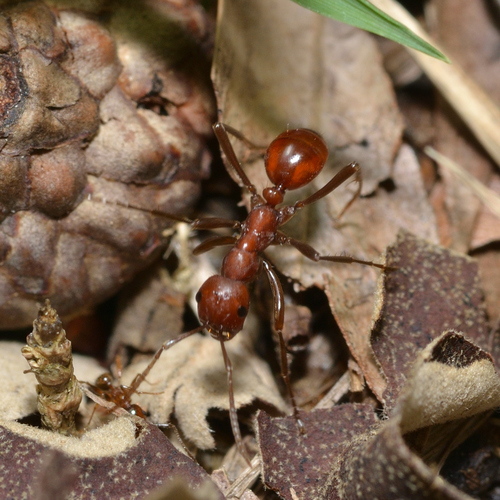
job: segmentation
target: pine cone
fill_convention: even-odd
[[[28,326],[43,300],[48,297],[61,316],[71,316],[109,297],[126,281],[155,258],[164,247],[161,233],[172,221],[139,210],[124,208],[122,204],[184,215],[199,195],[199,180],[206,175],[210,158],[204,142],[209,135],[214,110],[206,51],[210,49],[211,34],[208,21],[198,6],[188,1],[170,6],[167,0],[140,2],[86,2],[94,7],[92,13],[57,6],[65,1],[46,3],[41,1],[13,2],[0,8],[0,329]]]

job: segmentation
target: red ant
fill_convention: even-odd
[[[106,402],[110,403],[109,407],[109,411],[112,412],[116,409],[120,408],[132,415],[141,417],[145,419],[146,417],[144,412],[140,406],[131,402],[132,395],[138,391],[133,389],[132,391],[130,387],[123,385],[116,385],[113,383],[115,379],[110,372],[106,372],[99,376],[94,384],[86,383],[86,384],[91,390],[94,396],[100,398]],[[99,400],[94,402],[100,404]]]
[[[124,414],[124,411],[132,415],[145,419],[146,415],[139,405],[132,403],[131,399],[134,393],[139,393],[137,390],[138,385],[133,387],[139,375],[132,381],[132,386],[127,386],[116,382],[120,380],[122,372],[122,364],[120,354],[115,357],[114,372],[106,372],[100,375],[93,384],[85,382],[84,391],[88,397],[98,404],[107,408],[109,413],[113,413]],[[96,407],[94,407],[89,423],[92,419]],[[85,387],[89,387],[87,391]]]
[[[161,393],[138,392],[137,388],[143,380],[138,383],[135,381],[144,374],[137,375],[130,386],[115,383],[115,381],[121,377],[122,365],[118,354],[114,363],[118,372],[115,376],[112,372],[106,372],[100,375],[96,380],[95,384],[83,382],[90,390],[86,389],[85,386],[81,386],[86,395],[96,403],[89,420],[89,425],[98,405],[105,407],[109,413],[114,413],[118,416],[127,414],[139,417],[146,420],[146,414],[140,406],[131,402],[131,398],[134,393],[143,394],[152,394],[157,395]],[[185,445],[175,425],[168,423],[154,424],[161,429],[168,429],[172,430],[186,454],[193,460],[196,460],[188,448]]]
[[[264,189],[261,196],[240,165],[229,139],[229,133],[253,148],[257,148],[236,130],[218,121],[213,128],[227,161],[226,167],[228,171],[232,168],[244,186],[251,193],[251,208],[244,223],[222,218],[202,218],[192,221],[180,216],[152,212],[179,221],[190,223],[194,229],[232,228],[240,231],[240,237],[218,236],[210,238],[196,247],[193,254],[199,254],[218,246],[233,245],[223,260],[220,274],[207,279],[196,295],[201,326],[163,344],[156,353],[143,373],[138,375],[127,391],[127,395],[133,394],[144,380],[163,352],[182,340],[205,329],[220,343],[227,373],[228,382],[231,425],[238,449],[242,455],[249,462],[241,437],[234,400],[232,366],[224,344],[242,330],[249,308],[250,300],[248,286],[263,270],[267,275],[274,298],[274,328],[279,337],[281,371],[293,408],[293,414],[302,433],[306,431],[300,417],[290,383],[286,348],[282,332],[284,321],[284,294],[278,276],[262,252],[271,245],[292,245],[308,259],[351,264],[356,263],[386,269],[384,265],[347,256],[323,256],[308,244],[285,235],[279,228],[291,219],[298,211],[328,195],[352,176],[358,184],[358,190],[340,213],[343,214],[361,192],[360,166],[355,162],[344,167],[323,187],[308,197],[293,204],[275,208],[283,202],[286,191],[298,189],[310,183],[320,172],[326,163],[328,152],[326,144],[320,135],[308,129],[287,130],[274,139],[267,149],[264,159],[267,174],[273,185]]]

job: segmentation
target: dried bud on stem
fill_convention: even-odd
[[[48,299],[40,309],[37,318],[33,323],[33,330],[27,337],[28,346],[22,347],[22,353],[30,365],[30,370],[26,370],[25,373],[34,373],[39,383],[37,387],[38,399],[38,409],[40,413],[43,427],[66,435],[75,433],[75,416],[82,398],[82,394],[77,380],[74,374],[71,349],[71,342],[66,338],[66,334],[56,310],[52,308]]]

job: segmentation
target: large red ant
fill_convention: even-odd
[[[232,339],[242,328],[249,309],[250,300],[248,286],[263,270],[267,275],[274,297],[274,328],[279,337],[281,371],[293,408],[293,413],[301,432],[305,431],[295,400],[290,383],[286,348],[282,332],[284,321],[284,294],[278,276],[262,252],[271,245],[291,245],[310,260],[343,263],[356,263],[386,269],[384,265],[347,256],[323,256],[308,244],[285,235],[279,228],[287,222],[301,209],[325,197],[347,180],[353,177],[358,184],[358,189],[342,211],[341,216],[361,192],[360,166],[355,162],[344,167],[323,187],[305,199],[277,208],[283,202],[286,191],[298,189],[308,184],[320,173],[328,158],[328,150],[323,138],[311,130],[303,129],[287,130],[274,139],[267,149],[264,159],[267,174],[273,185],[264,189],[261,196],[242,168],[229,139],[229,133],[251,147],[257,148],[236,130],[218,121],[213,128],[227,162],[226,167],[228,171],[232,168],[241,182],[251,194],[251,208],[245,222],[241,222],[220,218],[202,218],[192,221],[180,216],[158,213],[176,220],[190,223],[194,229],[205,229],[232,228],[240,231],[240,237],[224,236],[215,236],[202,243],[194,250],[194,254],[199,254],[218,246],[233,245],[223,260],[220,274],[207,279],[196,295],[200,326],[164,343],[156,353],[142,374],[137,376],[126,393],[132,395],[145,379],[163,352],[182,340],[205,329],[220,343],[227,373],[229,393],[230,419],[235,441],[240,452],[249,462],[241,437],[234,400],[232,366],[225,347],[225,342]]]

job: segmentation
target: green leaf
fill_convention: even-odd
[[[308,9],[320,14],[382,36],[422,52],[438,59],[449,62],[445,55],[423,40],[403,25],[383,12],[366,0],[292,0],[296,3]]]

